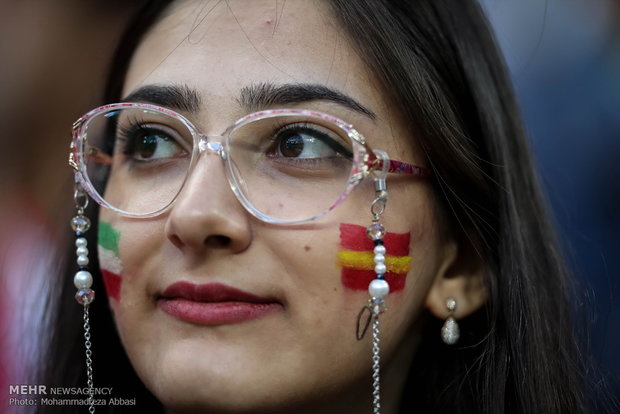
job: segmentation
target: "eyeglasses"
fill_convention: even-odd
[[[300,109],[274,109],[252,113],[236,121],[219,136],[202,135],[187,118],[169,109],[143,103],[117,103],[96,108],[74,122],[69,164],[75,171],[76,181],[97,203],[122,215],[133,217],[152,217],[160,214],[171,206],[182,190],[203,152],[217,153],[224,163],[227,179],[234,194],[247,211],[264,222],[283,224],[301,223],[318,219],[337,207],[370,172],[384,169],[388,172],[424,177],[430,175],[429,169],[380,157],[367,144],[364,137],[349,124],[342,120],[324,113]]]

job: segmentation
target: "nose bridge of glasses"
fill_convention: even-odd
[[[203,134],[199,136],[198,145],[198,149],[200,154],[205,152],[219,154],[217,155],[223,156],[223,136],[219,135],[212,135],[208,136]]]

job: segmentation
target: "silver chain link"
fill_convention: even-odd
[[[379,319],[378,314],[373,316],[372,333],[372,368],[373,372],[372,376],[373,380],[373,414],[380,414],[380,349],[379,326]]]
[[[94,392],[93,377],[92,360],[91,341],[89,315],[89,305],[84,306],[84,311],[83,318],[84,322],[83,327],[84,328],[85,350],[87,370],[87,383],[89,391],[88,403],[89,407],[88,410],[90,414],[95,413],[94,400]]]

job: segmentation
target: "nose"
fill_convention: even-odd
[[[239,202],[232,191],[224,172],[224,165],[222,161],[217,159],[223,157],[222,143],[212,141],[212,137],[201,136],[198,143],[199,156],[193,169],[176,201],[171,210],[166,223],[166,234],[168,239],[178,248],[186,252],[201,255],[210,250],[225,250],[232,253],[239,253],[248,248],[252,240],[251,217]]]

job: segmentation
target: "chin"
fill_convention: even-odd
[[[158,381],[154,384],[148,384],[149,389],[169,412],[176,413],[208,413],[212,414],[221,413],[233,414],[252,413],[286,413],[299,412],[300,406],[303,406],[302,399],[295,398],[295,393],[291,390],[288,396],[279,385],[259,380],[253,380],[248,384],[238,378],[211,378],[199,376],[199,378],[190,376],[180,379],[178,371],[173,378]]]
[[[212,345],[186,339],[165,352],[161,349],[152,353],[143,351],[134,363],[139,375],[146,386],[171,413],[236,413],[312,413],[321,412],[310,407],[333,397],[346,387],[352,379],[340,372],[330,385],[326,380],[330,374],[314,372],[300,365],[303,358],[292,359],[293,355],[280,354],[277,350],[263,352],[243,345]],[[340,371],[331,367],[331,373]]]
[[[151,348],[147,344],[134,355],[130,357],[138,374],[145,385],[170,412],[177,413],[225,413],[274,412],[283,411],[272,404],[281,405],[287,398],[280,395],[275,398],[273,390],[282,389],[282,384],[277,384],[279,376],[268,372],[264,369],[269,361],[258,356],[256,350],[232,345],[214,344],[204,340],[190,339],[185,338],[166,348],[165,340],[159,343],[160,349]]]
[[[313,345],[310,350],[306,341],[294,341],[284,328],[276,335],[272,334],[276,329],[252,329],[248,335],[248,326],[234,325],[198,330],[194,327],[182,325],[182,329],[161,323],[156,323],[141,331],[123,330],[125,348],[134,368],[145,385],[170,412],[189,413],[195,412],[222,413],[309,413],[322,412],[307,407],[335,398],[360,378],[367,380],[366,364],[359,364],[360,357],[366,362],[364,350],[358,346],[359,355],[345,347],[336,347],[327,353]]]

